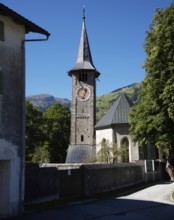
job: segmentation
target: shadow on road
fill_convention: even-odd
[[[154,219],[174,219],[173,215],[174,205],[168,205],[156,202],[146,201],[135,200],[118,198],[111,198],[113,199],[97,200],[93,201],[84,203],[71,205],[61,206],[51,210],[34,213],[29,213],[23,216],[10,218],[8,219],[18,220],[22,219],[29,220],[36,220],[40,219],[45,220],[83,220],[97,219],[101,220],[120,219],[132,220],[135,219],[142,220],[149,219],[147,220]]]

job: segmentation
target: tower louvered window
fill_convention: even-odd
[[[88,80],[87,73],[80,73],[79,76],[79,81],[86,82]]]

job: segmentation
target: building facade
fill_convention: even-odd
[[[136,143],[133,142],[130,134],[129,133],[129,128],[128,115],[130,110],[133,105],[133,104],[127,95],[123,94],[121,94],[113,104],[110,108],[96,125],[95,127],[96,133],[96,143],[97,153],[99,152],[102,146],[102,142],[104,141],[108,141],[108,142],[111,146],[115,145],[120,153],[118,157],[118,162],[133,162],[146,159],[156,159],[157,157],[157,153],[155,147],[151,145],[146,146],[142,147],[136,142]],[[111,161],[112,163],[112,158]]]
[[[68,74],[72,79],[72,94],[71,117],[71,128],[70,147],[69,145],[66,161],[66,163],[80,163],[89,161],[93,157],[95,157],[96,150],[95,145],[95,132],[94,128],[95,124],[96,104],[96,78],[98,78],[100,74],[96,69],[93,63],[87,34],[85,22],[85,16],[83,16],[82,28],[79,48],[76,63],[74,67],[70,70]]]
[[[22,212],[24,196],[24,189],[25,145],[25,40],[26,42],[25,35],[30,32],[34,32],[46,35],[48,38],[49,33],[9,8],[2,4],[0,4],[0,215],[16,215]]]

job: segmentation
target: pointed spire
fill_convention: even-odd
[[[93,63],[91,54],[90,49],[87,33],[86,29],[85,20],[85,8],[83,5],[83,17],[82,28],[80,42],[77,58],[76,63],[73,69],[71,70],[78,70],[83,69],[92,70],[96,70],[96,69]]]

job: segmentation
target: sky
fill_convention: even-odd
[[[155,12],[155,8],[167,8],[174,0],[81,0],[0,0],[0,2],[49,32],[51,34],[48,41],[26,43],[26,96],[42,94],[49,94],[61,98],[72,99],[72,81],[67,72],[73,68],[76,62],[82,26],[83,6],[85,6],[86,27],[93,61],[96,68],[101,74],[96,83],[96,92],[97,96],[101,96],[121,87],[140,82],[145,78],[145,72],[143,66],[146,56],[143,46],[146,35]],[[26,39],[35,38],[44,38],[44,36],[30,33],[26,35]]]

